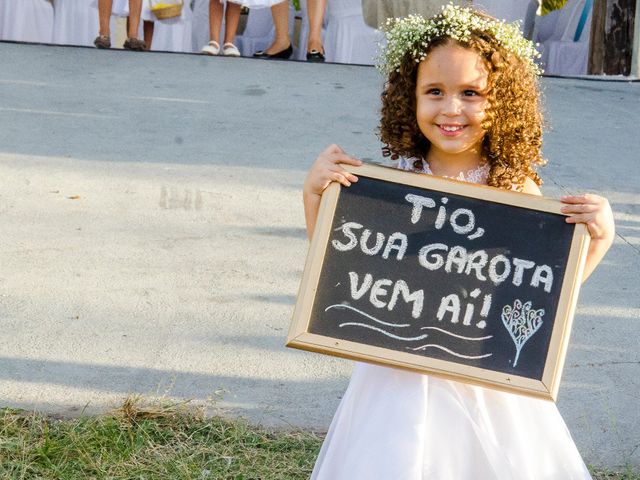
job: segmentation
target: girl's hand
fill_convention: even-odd
[[[332,181],[336,181],[347,187],[353,182],[357,182],[357,177],[344,169],[340,164],[347,164],[357,166],[362,165],[362,161],[348,155],[337,145],[333,144],[326,148],[317,158],[310,170],[305,180],[303,188],[303,192],[308,195],[313,194],[320,196]]]
[[[615,229],[612,210],[607,199],[593,194],[585,194],[576,196],[562,196],[561,201],[566,204],[561,210],[562,212],[571,215],[565,219],[567,223],[585,223],[589,231],[592,240],[597,241],[605,241],[611,244],[614,237]]]
[[[576,196],[563,196],[560,200],[566,205],[562,207],[561,211],[569,215],[566,219],[566,223],[583,223],[587,226],[591,239],[587,255],[583,276],[583,282],[589,276],[600,262],[614,241],[615,229],[612,210],[607,199],[593,194],[584,194]]]

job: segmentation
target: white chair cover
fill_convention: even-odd
[[[53,38],[53,30],[54,12],[52,3],[47,0],[0,0],[0,39],[5,40],[45,43],[51,43]]]
[[[361,0],[329,0],[327,7],[327,28],[325,36],[325,47],[326,59],[331,62],[373,65],[378,51],[378,45],[384,38],[382,32],[372,28],[365,24],[364,20]]]
[[[72,45],[92,46],[93,42],[99,31],[99,26],[98,7],[97,0],[54,0],[54,14],[53,37],[53,43],[57,44]]]
[[[585,0],[568,0],[564,7],[559,11],[550,14],[556,13],[555,18],[551,18],[546,26],[541,22],[540,28],[536,28],[536,41],[539,42],[542,55],[540,61],[546,73],[558,75],[585,75],[587,71],[591,18],[591,11],[588,12],[588,16],[578,42],[573,41],[576,33],[585,4]],[[550,26],[551,21],[553,26],[552,32]]]
[[[538,0],[530,0],[525,13],[524,21],[522,26],[522,30],[524,35],[526,39],[532,40],[534,36],[535,28],[535,20],[537,15],[537,11],[539,6]]]
[[[245,29],[242,35],[237,35],[235,43],[243,56],[250,56],[257,51],[266,49],[270,46],[275,37],[275,29],[270,8],[252,8],[249,12]],[[290,3],[289,6],[289,14],[288,18],[289,22],[289,36],[292,37],[295,18],[295,11]]]
[[[544,16],[536,16],[535,21],[535,29],[533,39],[534,40],[541,43],[548,40],[551,40],[555,32],[556,26],[560,12],[559,10],[555,10]]]

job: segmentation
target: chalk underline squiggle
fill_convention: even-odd
[[[416,337],[403,337],[392,334],[384,330],[377,327],[366,324],[354,322],[347,322],[339,325],[339,327],[350,326],[357,326],[377,331],[385,335],[399,340],[408,341],[414,341],[423,339],[429,336],[426,334]]]
[[[358,313],[382,325],[393,327],[407,327],[411,324],[396,324],[385,322],[374,317],[368,314],[349,305],[341,304],[335,304],[329,306],[325,308],[325,312],[333,308],[340,308],[349,309]]]
[[[445,347],[435,344],[427,344],[422,346],[414,348],[406,347],[415,351],[420,350],[424,350],[429,347],[437,348],[445,351],[450,354],[461,358],[470,359],[479,359],[488,357],[493,355],[491,353],[482,355],[474,356],[463,355],[455,352]]]
[[[431,329],[436,330],[454,337],[459,338],[464,340],[475,341],[480,341],[489,339],[493,337],[494,336],[490,335],[482,337],[467,337],[450,332],[441,328],[435,327],[422,327],[421,330],[424,329]]]

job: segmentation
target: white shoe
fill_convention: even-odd
[[[218,42],[211,40],[208,45],[202,48],[201,53],[209,55],[218,55],[220,51],[220,47],[218,43]]]
[[[223,46],[223,54],[226,56],[240,57],[242,55],[241,54],[237,47],[232,43],[225,43]]]

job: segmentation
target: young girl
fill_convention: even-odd
[[[538,73],[531,44],[524,40],[515,25],[508,25],[468,8],[446,6],[440,14],[428,20],[416,16],[389,22],[387,29],[388,44],[382,56],[381,70],[388,75],[382,96],[381,138],[388,153],[399,159],[398,168],[540,195],[541,181],[533,167],[543,163],[540,153],[542,117],[539,108]],[[336,413],[314,469],[312,479],[333,480],[382,479],[418,480],[587,479],[591,478],[554,403],[520,395],[479,387],[393,368],[357,363],[351,381]],[[612,243],[615,229],[607,200],[596,195],[562,196],[568,223],[585,222],[592,238],[585,267],[585,278],[591,273]],[[303,192],[308,235],[313,233],[321,195],[330,182],[336,181],[347,187],[358,178],[340,166],[362,164],[333,144],[318,156],[306,179]]]
[[[209,0],[209,28],[210,40],[208,44],[202,48],[202,54],[217,55],[221,53],[226,56],[232,56],[236,57],[240,56],[240,52],[233,42],[235,38],[240,18],[241,10],[241,5],[232,1],[223,2],[220,0]],[[225,20],[225,30],[224,41],[221,48],[220,44],[223,15]]]

